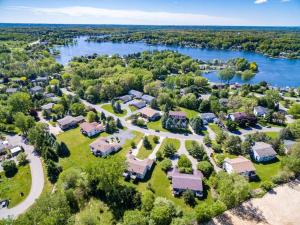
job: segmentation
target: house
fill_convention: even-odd
[[[119,97],[119,100],[123,101],[123,103],[126,103],[132,100],[132,95],[126,95]]]
[[[186,113],[181,111],[169,111],[168,119],[169,118],[172,120],[172,124],[170,128],[174,128],[179,129],[186,128],[188,123],[186,115]]]
[[[55,96],[54,97],[50,97],[49,100],[53,102],[59,102],[60,100],[60,98]]]
[[[47,104],[46,104],[42,106],[41,107],[42,110],[47,112],[50,113],[52,109],[52,108],[54,105],[54,103],[49,103]]]
[[[251,156],[255,161],[260,162],[266,162],[274,159],[275,157],[276,159],[276,154],[277,154],[271,145],[263,142],[256,142],[252,148]]]
[[[203,186],[202,182],[203,176],[201,172],[197,171],[193,174],[187,174],[181,173],[176,169],[174,169],[168,173],[168,177],[171,178],[172,187],[173,195],[177,196],[181,194],[185,191],[187,190],[191,190],[196,196],[197,197],[202,197],[203,195]]]
[[[112,142],[108,142],[110,141],[106,138],[102,137],[96,140],[89,145],[91,152],[96,156],[98,156],[103,157],[108,155],[121,149],[122,146],[120,144]]]
[[[297,143],[297,142],[290,140],[284,140],[283,142],[285,153],[288,154],[293,146],[293,145]]]
[[[268,113],[268,109],[264,107],[260,106],[256,106],[255,108],[254,106],[253,112],[255,116],[262,117],[266,117],[264,116]]]
[[[78,124],[85,121],[85,118],[82,116],[73,117],[68,115],[68,116],[65,117],[59,120],[57,120],[57,122],[61,129],[64,130],[74,127]]]
[[[151,103],[155,98],[153,96],[147,95],[143,95],[142,97],[142,101],[143,99],[147,104],[151,104]]]
[[[244,112],[236,112],[228,115],[229,119],[232,119],[230,120],[235,121],[247,118],[248,114]]]
[[[224,107],[227,107],[228,106],[228,102],[229,102],[227,98],[220,98],[219,100],[219,104]]]
[[[248,159],[242,156],[240,156],[238,157],[233,159],[225,158],[223,165],[223,169],[228,173],[230,174],[232,173],[236,173],[244,176],[250,179],[256,176],[255,169],[255,168],[252,162]]]
[[[39,86],[35,86],[35,87],[29,89],[31,90],[29,90],[31,94],[36,95],[37,94],[41,94],[43,92],[43,88]]]
[[[55,94],[53,93],[44,93],[44,97],[46,98],[50,98],[55,97]]]
[[[133,96],[135,98],[140,99],[143,95],[143,93],[135,90],[130,90],[128,93],[128,94]]]
[[[149,120],[150,121],[154,121],[159,119],[160,117],[160,112],[149,107],[144,107],[146,108],[141,109],[139,112],[141,116]]]
[[[146,102],[141,100],[135,100],[131,101],[129,105],[132,106],[133,106],[139,109],[144,108],[146,106]]]
[[[80,124],[80,128],[81,132],[89,137],[95,136],[96,135],[104,131],[105,131],[105,127],[102,125],[96,122],[88,123],[89,122],[84,122]]]
[[[208,123],[212,123],[217,121],[217,117],[216,116],[214,113],[201,113],[200,116],[203,121],[204,125],[207,125]]]
[[[6,91],[7,94],[12,94],[17,92],[18,90],[18,88],[7,88]]]
[[[151,170],[154,163],[154,161],[148,158],[143,160],[138,159],[133,155],[130,152],[127,156],[127,166],[128,164],[125,174],[124,172],[124,177],[129,177],[134,180],[138,179],[142,180],[146,177],[147,173]]]
[[[13,157],[18,155],[19,153],[23,151],[22,147],[18,146],[16,146],[10,149],[10,153],[11,153]]]

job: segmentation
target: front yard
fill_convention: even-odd
[[[177,152],[180,146],[180,141],[177,139],[169,138],[165,138],[162,143],[158,151],[163,151],[164,147],[168,144],[173,144]]]
[[[159,119],[159,120],[151,122],[148,122],[147,127],[149,129],[160,131],[165,132],[169,132],[169,131],[163,128],[162,125],[161,119]]]
[[[109,103],[110,104],[105,104],[101,106],[101,108],[117,116],[122,117],[126,116],[127,114],[127,110],[123,109],[122,108],[122,113],[116,113],[113,109],[111,104]]]
[[[146,158],[151,154],[155,147],[156,147],[157,143],[155,143],[153,139],[156,136],[152,135],[150,135],[149,134],[148,139],[151,145],[151,148],[150,149],[146,149],[144,145],[142,145],[142,146],[139,150],[137,156],[137,158],[141,159],[145,159]]]
[[[9,204],[8,208],[11,208],[18,204],[24,200],[25,200],[29,193],[31,188],[31,176],[30,167],[31,166],[27,165],[26,166],[22,166],[18,167],[18,171],[16,175],[12,178],[8,178],[4,175],[4,171],[0,173],[0,200],[3,199],[7,199],[9,200]]]

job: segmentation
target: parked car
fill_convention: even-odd
[[[6,208],[8,206],[9,202],[6,198],[5,200],[0,200],[0,208]]]

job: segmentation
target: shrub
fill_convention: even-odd
[[[157,151],[159,152],[156,152],[156,159],[159,161],[163,160],[164,156],[163,158],[163,155],[161,151]]]
[[[178,167],[180,172],[187,173],[192,173],[192,164],[191,162],[186,155],[181,155],[179,158],[178,163]]]
[[[159,138],[156,136],[153,137],[153,142],[157,144],[159,143]]]
[[[271,182],[269,181],[265,181],[260,184],[260,188],[264,190],[264,191],[268,191],[272,189],[274,186],[275,185]]]
[[[150,142],[147,136],[146,135],[143,139],[143,146],[147,149],[151,149],[152,147]]]
[[[17,160],[20,166],[21,165],[22,166],[27,164],[28,163],[27,154],[25,152],[21,152],[17,157]]]
[[[172,168],[172,163],[170,159],[167,158],[165,159],[160,163],[162,170],[166,172]]]
[[[204,175],[205,176],[209,177],[213,171],[214,170],[213,167],[210,162],[206,161],[202,161],[200,162],[199,162],[197,166],[198,170],[200,170]]]
[[[196,203],[194,194],[191,190],[187,190],[183,192],[183,198],[185,203],[191,206],[194,206]]]
[[[284,170],[282,171],[281,171],[276,175],[272,177],[271,176],[271,181],[275,184],[281,184],[286,183],[291,180],[290,179],[294,177],[295,175],[294,173],[289,171]]]
[[[222,152],[222,146],[219,144],[215,142],[212,144],[212,149],[215,151],[213,152],[220,153]]]
[[[169,143],[165,145],[163,149],[163,156],[165,157],[169,157],[169,158],[173,156],[174,156],[175,152],[176,154],[176,149],[174,145],[171,143],[169,145]]]
[[[13,177],[17,172],[18,171],[15,161],[11,160],[7,160],[3,162],[2,165],[6,177]]]
[[[203,139],[204,144],[207,146],[211,146],[212,142],[209,136],[209,135],[206,134]]]

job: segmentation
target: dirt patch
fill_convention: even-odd
[[[272,191],[268,193],[262,198],[257,199],[253,199],[244,203],[240,206],[228,211],[212,220],[209,225],[273,225],[300,225],[300,181],[295,181],[276,188]]]

